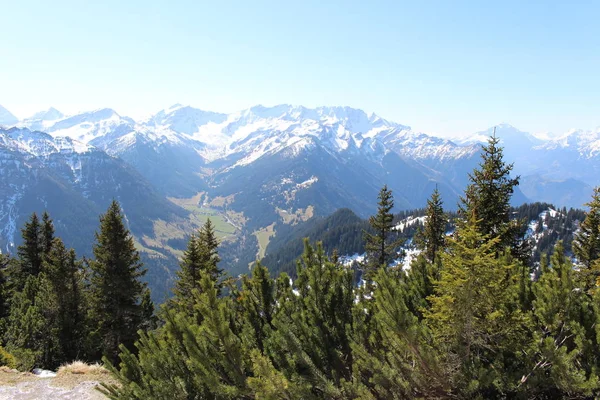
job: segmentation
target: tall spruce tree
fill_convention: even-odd
[[[120,343],[132,351],[134,343],[138,336],[137,331],[145,324],[144,317],[145,311],[142,305],[142,298],[147,286],[141,279],[146,272],[140,260],[139,254],[135,247],[133,238],[125,227],[119,204],[113,200],[106,213],[100,217],[100,231],[96,233],[96,243],[93,248],[94,259],[90,261],[91,276],[90,280],[91,288],[91,320],[95,322],[92,332],[92,339],[96,343],[97,355],[104,354],[110,361],[117,361]]]
[[[53,222],[48,213],[45,210],[42,216],[42,222],[40,226],[40,235],[41,251],[44,256],[48,255],[52,249],[55,232]]]
[[[218,290],[219,295],[223,284],[221,280],[224,271],[217,266],[220,261],[218,253],[219,242],[215,232],[214,227],[210,219],[208,219],[197,234],[192,234],[189,240],[185,251],[180,263],[180,268],[177,272],[177,279],[173,291],[175,295],[171,302],[171,304],[193,313],[193,291],[201,289],[201,280],[204,276],[208,276]]]
[[[180,262],[180,269],[176,272],[177,278],[173,290],[174,296],[171,303],[178,303],[185,309],[192,310],[191,303],[193,299],[192,292],[200,288],[200,279],[202,275],[203,267],[198,240],[195,234],[191,234],[187,247]]]
[[[220,258],[218,252],[219,241],[216,235],[215,228],[209,217],[200,230],[198,237],[198,243],[200,252],[202,267],[210,277],[219,290],[219,295],[222,284],[220,280],[223,274],[223,270],[218,267],[218,263],[220,262]]]
[[[23,287],[28,276],[36,276],[42,271],[42,241],[40,235],[40,223],[37,214],[33,213],[29,220],[21,230],[23,242],[17,249],[17,253],[19,262],[17,270],[12,275],[13,282],[17,291]]]
[[[465,196],[461,198],[460,211],[465,218],[474,218],[477,222],[477,226],[482,235],[491,238],[499,238],[495,247],[497,254],[502,253],[506,247],[510,247],[512,254],[528,265],[530,260],[530,254],[529,243],[523,238],[526,231],[526,224],[522,221],[511,220],[510,207],[510,200],[519,182],[519,177],[511,178],[513,164],[506,164],[499,138],[495,136],[495,132],[488,140],[488,144],[482,147],[481,162],[478,167],[469,175],[470,184],[465,191]]]
[[[44,265],[47,277],[50,282],[56,308],[52,311],[56,325],[56,330],[58,338],[58,352],[55,363],[59,364],[77,359],[85,358],[85,341],[87,334],[87,325],[86,316],[87,306],[84,293],[84,275],[81,262],[76,259],[76,255],[73,249],[67,250],[61,239],[55,238],[52,242],[52,246]]]
[[[378,197],[378,210],[376,215],[370,217],[369,220],[373,233],[365,232],[365,248],[367,255],[366,263],[364,265],[366,281],[369,281],[379,268],[389,266],[394,259],[397,258],[397,250],[403,242],[394,236],[393,225],[393,215],[392,210],[394,206],[392,191],[385,185],[380,191]]]
[[[439,191],[436,187],[427,203],[424,226],[416,235],[415,240],[417,247],[423,252],[425,257],[430,263],[434,263],[437,253],[444,248],[446,227],[448,219],[443,209],[443,203]]]

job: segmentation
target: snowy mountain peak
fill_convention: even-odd
[[[50,107],[49,109],[38,112],[31,116],[32,117],[27,118],[27,120],[36,121],[53,121],[58,120],[64,118],[64,114],[63,114],[55,108],[54,107]]]
[[[72,139],[67,137],[54,138],[48,134],[38,131],[32,131],[26,128],[13,127],[7,130],[0,129],[0,149],[4,148],[9,150],[18,152],[37,157],[46,157],[55,153],[86,153],[93,150],[94,147]]]
[[[18,123],[18,118],[16,117],[10,112],[7,109],[0,105],[0,125],[8,126],[12,126]]]

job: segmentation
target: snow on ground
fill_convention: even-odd
[[[422,225],[426,222],[427,216],[416,217],[410,216],[409,217],[397,224],[393,229],[403,232],[404,230],[405,229],[413,225],[418,223],[418,224]]]

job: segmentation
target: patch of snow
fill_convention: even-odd
[[[52,371],[38,368],[34,368],[32,372],[35,375],[41,378],[51,378],[56,377],[56,373]]]

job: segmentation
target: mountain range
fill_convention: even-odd
[[[157,258],[179,256],[186,236],[209,215],[219,219],[221,232],[231,250],[225,260],[241,267],[263,255],[269,239],[285,226],[329,214],[340,208],[349,208],[363,218],[375,212],[377,192],[386,183],[393,191],[398,211],[422,207],[434,188],[438,187],[448,209],[455,209],[460,196],[468,182],[468,174],[479,163],[481,147],[494,128],[457,140],[451,140],[416,132],[409,127],[360,110],[347,107],[257,106],[231,114],[216,113],[176,104],[144,120],[134,120],[108,108],[67,116],[52,107],[22,121],[0,106],[0,188],[0,245],[3,251],[13,251],[18,239],[18,229],[30,212],[48,209],[79,252],[89,254],[83,243],[93,235],[98,215],[113,197],[119,200],[140,247]],[[545,201],[559,206],[580,207],[588,201],[593,187],[598,184],[600,129],[593,131],[572,130],[555,139],[543,139],[504,124],[494,127],[504,149],[506,162],[514,162],[514,172],[521,176],[521,186],[513,198],[515,204],[531,201]],[[77,222],[71,222],[73,212],[78,215]]]

